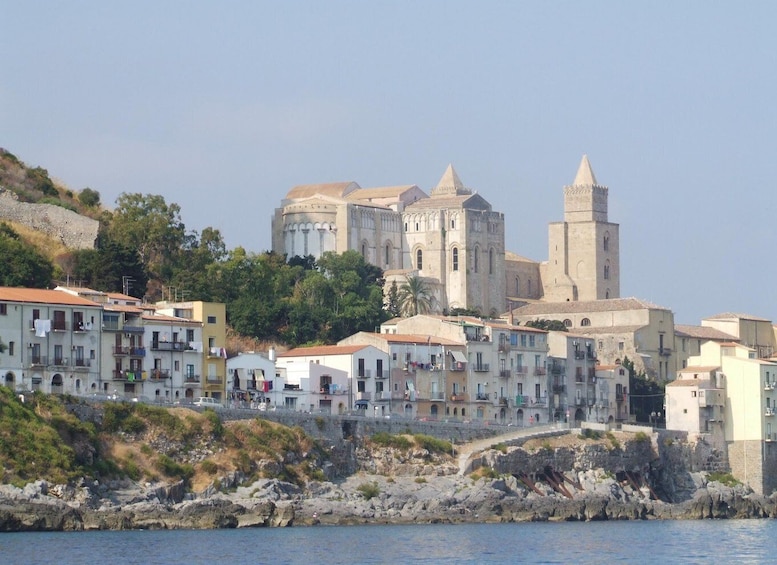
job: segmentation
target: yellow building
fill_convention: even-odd
[[[226,309],[224,303],[214,303],[199,301],[190,301],[186,302],[160,302],[155,305],[158,313],[197,321],[202,323],[202,365],[204,374],[201,383],[203,395],[224,401],[226,394]]]

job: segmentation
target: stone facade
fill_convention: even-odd
[[[566,301],[620,297],[619,226],[608,221],[608,189],[597,183],[588,159],[584,156],[573,184],[564,188],[564,221],[551,224],[549,230],[549,260],[543,264],[506,251],[504,214],[494,211],[484,198],[463,185],[453,167],[449,166],[429,196],[415,185],[363,189],[353,182],[301,185],[291,189],[273,216],[272,251],[288,255],[312,255],[316,258],[328,251],[342,253],[347,250],[357,250],[368,261],[384,269],[387,281],[402,284],[406,275],[422,276],[435,294],[434,312],[458,308],[476,309],[485,315],[496,315],[524,300]]]
[[[73,249],[89,249],[94,248],[98,233],[99,222],[59,206],[48,204],[36,204],[20,202],[15,194],[0,188],[0,220],[14,222],[45,234],[49,237],[59,240],[67,247]]]

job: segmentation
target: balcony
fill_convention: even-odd
[[[370,401],[372,398],[371,392],[357,392],[356,395],[356,400],[359,401],[359,400],[366,401]]]
[[[626,394],[624,393],[616,393],[616,401],[618,402],[622,402],[626,400]]]
[[[511,370],[507,369],[501,369],[499,372],[499,377],[504,378],[510,378],[511,376]]]
[[[384,379],[388,378],[389,374],[389,372],[384,370],[376,370],[375,379]]]
[[[765,410],[764,415],[767,417],[773,417],[775,414],[775,408],[771,407],[766,407]]]
[[[476,364],[472,369],[476,372],[489,372],[490,370],[490,365],[487,363],[484,363],[480,364]]]
[[[450,397],[450,401],[453,402],[465,402],[466,400],[466,395],[462,393],[458,393],[456,394],[452,394]]]
[[[586,355],[587,359],[592,360],[596,360],[597,358],[596,352],[592,350],[590,350],[586,352]]]
[[[149,378],[152,380],[162,380],[170,378],[171,374],[169,369],[154,369],[150,371]]]
[[[112,380],[116,381],[133,382],[142,381],[142,371],[140,370],[127,371],[121,370],[114,370],[112,373]]]
[[[189,374],[185,376],[184,381],[185,383],[190,384],[199,383],[200,381],[200,375]]]
[[[48,366],[48,357],[39,355],[31,355],[30,358],[30,366]]]
[[[586,406],[586,399],[581,397],[577,397],[579,398],[575,398],[574,404],[576,405],[574,406]]]
[[[775,382],[766,382],[764,386],[764,390],[767,391],[771,391],[775,390],[775,386],[777,385],[777,381]]]
[[[498,351],[502,353],[509,352],[511,348],[510,343],[509,341],[505,340],[500,340],[498,347]]]
[[[489,401],[489,393],[480,392],[476,394],[476,401]]]
[[[552,390],[554,394],[561,394],[566,392],[566,386],[563,384],[557,384],[552,386]]]
[[[516,368],[516,373],[524,375],[528,373],[528,368],[527,366],[519,365]]]
[[[551,374],[558,375],[562,374],[564,371],[564,367],[560,364],[553,363],[550,367]]]
[[[86,368],[91,367],[91,359],[86,359],[80,358],[82,359],[75,359],[72,365],[76,368]]]
[[[609,408],[610,402],[609,404],[609,400],[605,399],[600,399],[596,402],[596,406],[600,408]]]
[[[52,331],[67,331],[70,326],[66,321],[62,320],[51,320],[51,327]]]
[[[114,356],[124,356],[129,355],[129,351],[130,349],[129,347],[119,346],[114,346],[113,348],[113,352]]]
[[[575,350],[574,353],[574,358],[577,360],[581,360],[585,359],[585,352],[581,350]]]
[[[151,343],[151,349],[157,351],[169,351],[173,352],[178,351],[184,351],[189,348],[188,343],[181,341],[174,342],[166,341],[157,341]]]
[[[526,407],[528,404],[526,396],[518,395],[515,398],[515,407]]]
[[[659,348],[659,355],[662,356],[666,357],[671,356],[672,352],[671,348],[664,347],[660,347],[662,348]]]
[[[219,385],[223,383],[225,379],[221,376],[215,375],[208,375],[205,381],[207,385]]]
[[[509,405],[508,398],[506,397],[500,397],[498,401],[499,405],[502,406],[507,406]]]
[[[531,402],[531,406],[546,406],[547,404],[547,398],[545,397],[536,397],[538,398],[533,398]]]
[[[65,367],[69,365],[69,361],[68,358],[59,357],[55,357],[53,361],[53,365],[59,367]]]
[[[465,371],[466,364],[462,363],[452,363],[448,368],[449,371],[457,372],[461,372]]]
[[[391,395],[389,391],[376,391],[375,394],[375,401],[387,401],[391,399]]]
[[[537,376],[544,376],[548,373],[544,367],[535,367],[534,370],[534,375]]]

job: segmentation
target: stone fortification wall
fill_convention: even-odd
[[[98,234],[99,222],[56,205],[46,204],[36,204],[20,202],[14,193],[0,188],[0,221],[12,221],[45,234],[50,237],[59,240],[67,247],[73,249],[89,249],[94,247]]]

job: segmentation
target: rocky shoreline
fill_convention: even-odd
[[[547,488],[539,494],[511,476],[479,479],[452,474],[391,477],[359,473],[341,482],[313,482],[303,488],[273,479],[263,479],[227,492],[209,492],[198,495],[185,494],[181,483],[168,486],[127,483],[108,485],[51,486],[43,481],[31,483],[22,489],[6,485],[0,488],[0,531],[60,531],[158,529],[194,529],[303,526],[320,525],[559,521],[768,518],[777,516],[777,500],[755,495],[743,486],[729,487],[713,482],[701,485],[690,499],[680,503],[668,503],[650,499],[649,492],[625,486],[600,471],[585,471],[578,476],[586,492],[569,498]]]

